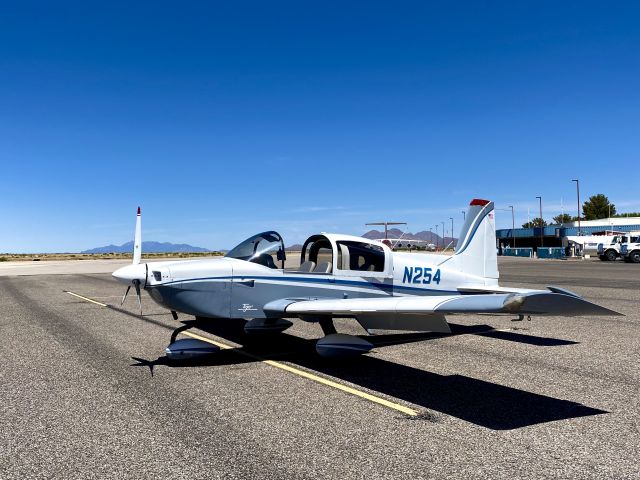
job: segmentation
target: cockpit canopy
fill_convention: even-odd
[[[364,238],[344,235],[322,233],[309,237],[302,246],[299,267],[290,267],[291,273],[307,273],[346,276],[371,277],[392,277],[392,261],[391,250],[384,244]],[[276,231],[268,231],[253,236],[242,242],[227,253],[226,257],[248,261],[274,269],[284,269],[286,257],[282,238]]]
[[[228,252],[224,257],[234,258],[259,264],[273,269],[280,268],[284,269],[284,263],[286,258],[283,240],[281,236],[275,231],[268,231],[253,236],[245,240]]]
[[[302,247],[300,263],[300,271],[314,273],[332,274],[342,276],[375,277],[386,277],[392,275],[392,267],[391,250],[385,245],[365,238],[334,234],[320,234],[309,237]]]

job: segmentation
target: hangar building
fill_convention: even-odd
[[[540,246],[542,229],[542,240],[544,247],[563,247],[563,237],[576,236],[582,231],[581,235],[594,235],[612,232],[618,233],[636,231],[640,231],[640,217],[615,217],[589,221],[582,220],[578,229],[578,222],[570,222],[560,225],[551,225],[541,228],[531,228],[497,229],[496,234],[499,247],[514,246],[519,248],[528,247],[536,249]]]

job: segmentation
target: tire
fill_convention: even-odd
[[[640,263],[640,250],[635,250],[629,253],[629,255],[630,261],[633,263]]]
[[[615,261],[617,257],[617,253],[613,250],[609,249],[611,250],[607,250],[604,255],[607,259],[609,261]]]
[[[601,255],[599,255],[599,259],[602,261],[607,261],[607,259],[605,255],[603,254]]]

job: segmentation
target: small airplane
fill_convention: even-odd
[[[373,240],[385,244],[393,250],[400,248],[406,248],[410,249],[413,248],[417,249],[422,248],[431,251],[435,251],[437,247],[436,245],[428,241],[416,239],[394,238],[389,238],[388,233],[389,233],[388,226],[407,225],[407,222],[395,222],[385,221],[383,222],[378,222],[366,223],[367,226],[384,226],[384,238],[374,238]]]
[[[415,239],[395,238],[387,238],[381,239],[375,238],[374,241],[385,244],[393,250],[400,249],[423,249],[429,251],[436,251],[437,247],[434,243],[424,240]]]
[[[319,324],[325,336],[316,342],[316,350],[321,356],[342,357],[369,352],[374,346],[363,338],[337,333],[333,318],[353,318],[368,332],[376,329],[452,333],[445,316],[471,314],[514,315],[519,320],[531,315],[552,316],[621,315],[616,312],[590,302],[567,290],[551,286],[544,290],[501,287],[498,282],[494,202],[475,198],[471,203],[453,255],[393,252],[386,244],[360,237],[329,233],[316,234],[309,237],[301,249],[299,266],[293,269],[285,268],[286,253],[282,237],[275,231],[259,233],[242,242],[221,258],[141,263],[141,215],[138,207],[132,264],[116,270],[112,277],[127,285],[122,304],[133,285],[142,312],[140,289],[146,290],[154,301],[170,310],[177,321],[178,312],[194,316],[199,320],[246,319],[245,332],[249,334],[280,333],[294,324],[289,319],[298,319]],[[168,358],[192,358],[208,351],[192,341],[176,340],[166,350]]]

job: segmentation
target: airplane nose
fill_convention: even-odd
[[[125,284],[131,284],[134,280],[138,280],[140,282],[144,282],[146,279],[146,268],[145,264],[132,264],[120,268],[111,274],[118,281]]]

